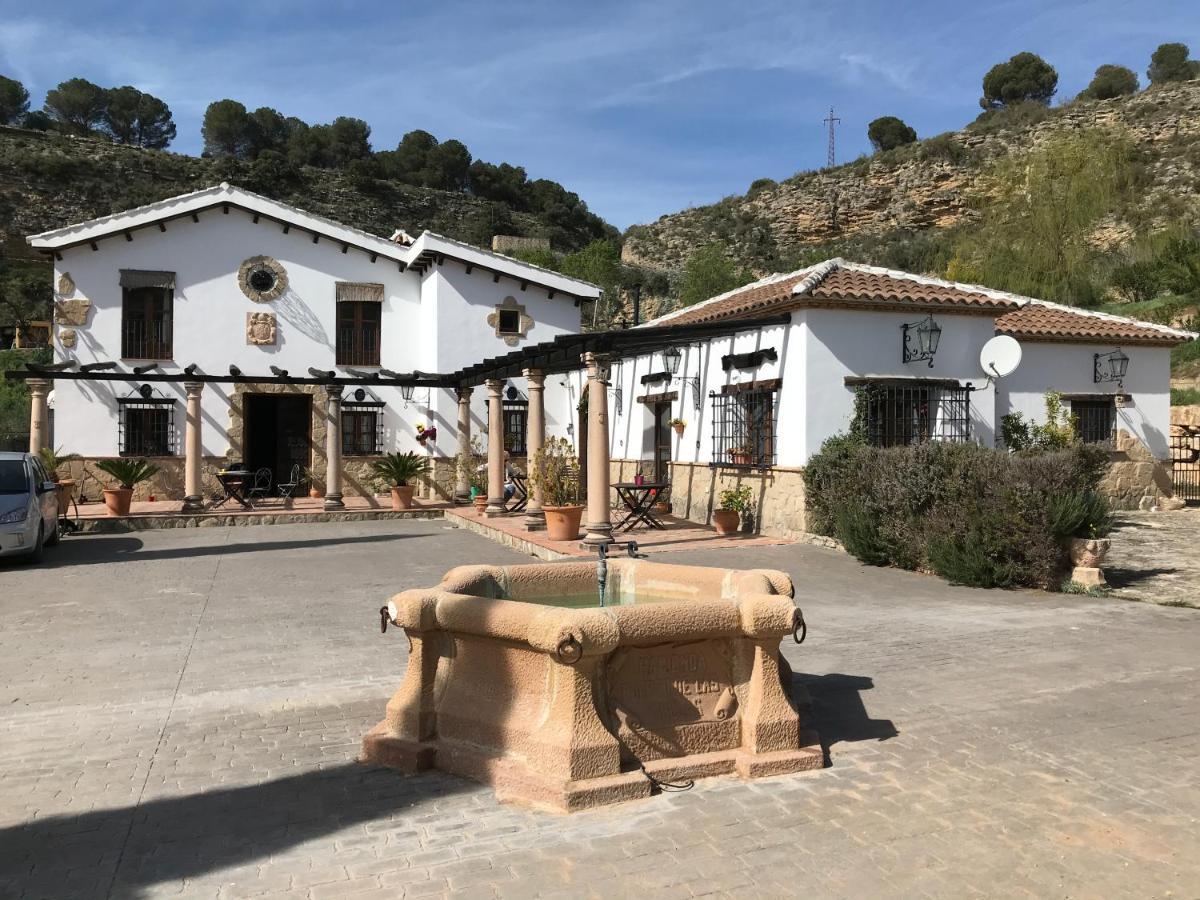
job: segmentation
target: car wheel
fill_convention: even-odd
[[[36,542],[34,547],[27,557],[26,561],[32,564],[42,563],[44,546],[44,523],[39,523],[38,532]]]
[[[49,547],[55,545],[59,542],[60,536],[59,520],[55,518],[53,527],[51,533],[45,542],[45,546]]]

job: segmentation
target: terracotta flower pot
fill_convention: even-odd
[[[309,496],[314,499],[319,498],[323,496],[323,492],[320,488],[312,487],[309,491]]]
[[[487,506],[488,502],[486,495],[480,494],[472,497],[472,502],[478,515],[482,516]]]
[[[1106,538],[1091,539],[1081,538],[1072,538],[1069,545],[1070,559],[1075,567],[1098,568],[1102,565],[1111,545],[1110,539]]]
[[[734,535],[738,533],[741,518],[739,510],[725,509],[718,509],[713,511],[712,516],[712,521],[716,530],[719,535]]]
[[[663,501],[659,501],[654,504],[654,509],[657,515],[666,515],[670,513],[670,506],[669,502]]]
[[[391,495],[392,509],[396,511],[410,509],[413,505],[413,500],[414,486],[410,485],[396,485],[391,487]]]
[[[70,505],[73,500],[76,484],[72,479],[60,479],[57,483],[58,512],[60,516],[68,516]]]
[[[571,506],[544,506],[543,511],[545,515],[547,537],[554,541],[572,541],[578,539],[580,530],[580,524],[584,508],[581,504]]]
[[[685,426],[681,424],[677,424],[672,426],[673,429],[677,436],[683,437]]]
[[[121,517],[129,515],[133,492],[131,488],[106,488],[102,490],[107,510],[107,515],[115,517]]]
[[[743,452],[730,452],[730,464],[742,466],[751,464],[750,454]]]

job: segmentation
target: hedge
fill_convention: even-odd
[[[875,448],[852,436],[830,438],[804,470],[810,529],[839,539],[847,550],[865,563],[933,571],[954,583],[985,587],[1008,586],[1055,587],[1060,583],[1067,563],[1065,544],[1071,536],[1102,536],[1111,525],[1107,505],[1096,489],[1107,465],[1107,453],[1081,444],[1055,451],[1010,453],[969,444],[927,443],[907,447]]]

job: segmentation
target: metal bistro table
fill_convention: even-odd
[[[653,507],[660,495],[669,486],[664,482],[646,482],[639,484],[632,482],[623,482],[612,485],[628,512],[624,518],[614,527],[614,531],[629,530],[642,523],[651,528],[665,530],[666,526],[653,514]]]
[[[211,509],[220,508],[230,500],[234,500],[243,508],[248,510],[254,508],[245,496],[245,487],[253,475],[251,471],[243,469],[218,471],[216,477],[225,493],[224,497],[214,504]]]
[[[513,471],[508,474],[508,478],[514,487],[514,494],[509,500],[508,512],[513,513],[525,511],[528,501],[528,483],[527,476],[519,472]]]

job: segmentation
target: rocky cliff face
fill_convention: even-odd
[[[1001,117],[827,170],[801,173],[781,183],[769,182],[746,195],[664,216],[652,224],[630,228],[623,248],[626,263],[676,271],[697,248],[716,241],[726,245],[735,259],[761,271],[772,269],[772,263],[828,242],[898,231],[950,228],[972,218],[972,199],[991,164],[1004,155],[1022,152],[1053,136],[1089,128],[1106,128],[1125,134],[1143,152],[1151,180],[1141,206],[1151,219],[1169,209],[1176,216],[1200,216],[1200,81],[1153,88],[1132,96],[1104,101],[1080,101],[1025,117],[1040,120],[1005,126]],[[1120,242],[1130,230],[1115,221],[1099,239]]]

